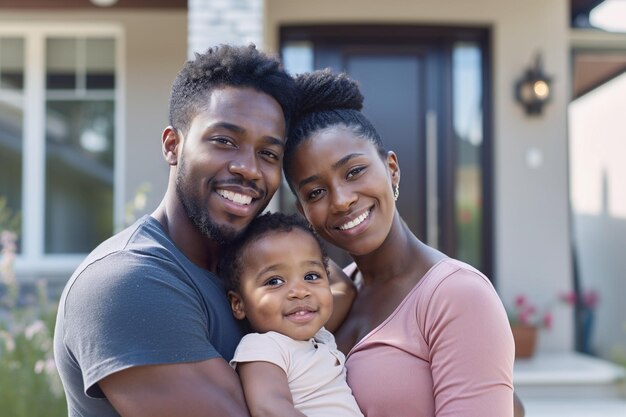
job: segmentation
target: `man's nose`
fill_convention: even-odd
[[[240,176],[247,180],[256,180],[261,178],[256,152],[253,150],[246,150],[242,149],[236,156],[229,164],[229,170],[232,174]]]

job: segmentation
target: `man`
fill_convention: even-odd
[[[90,254],[70,278],[61,298],[55,333],[55,358],[65,388],[70,416],[248,416],[237,374],[227,365],[244,331],[233,317],[221,282],[214,274],[222,246],[236,236],[264,209],[279,186],[285,137],[295,97],[294,82],[277,61],[250,47],[220,46],[186,63],[174,82],[170,103],[170,124],[162,134],[162,153],[170,167],[168,187],[160,206],[151,214],[103,243]]]

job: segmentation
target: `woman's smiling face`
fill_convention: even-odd
[[[356,134],[349,128],[343,125],[336,125],[316,132],[300,144],[295,152],[289,168],[289,179],[297,194],[299,208],[314,228],[324,239],[354,255],[365,255],[377,249],[386,238],[392,225],[395,209],[392,186],[397,184],[399,179],[399,169],[396,156],[391,152],[383,159],[374,143]]]

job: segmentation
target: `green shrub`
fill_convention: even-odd
[[[16,280],[13,273],[13,261],[15,257],[15,249],[16,233],[5,230],[0,232],[0,244],[2,248],[0,259],[0,385],[0,414],[4,416],[19,417],[48,416],[46,417],[67,416],[67,406],[61,382],[53,358],[53,334],[56,306],[49,302],[46,281],[39,281],[29,293]]]

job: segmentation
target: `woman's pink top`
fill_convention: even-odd
[[[504,308],[493,286],[485,276],[467,264],[451,259],[445,259],[436,264],[419,282],[386,320],[355,345],[348,355],[346,363],[348,382],[363,413],[368,417],[442,417],[446,416],[465,417],[513,417],[513,382],[514,343]]]

